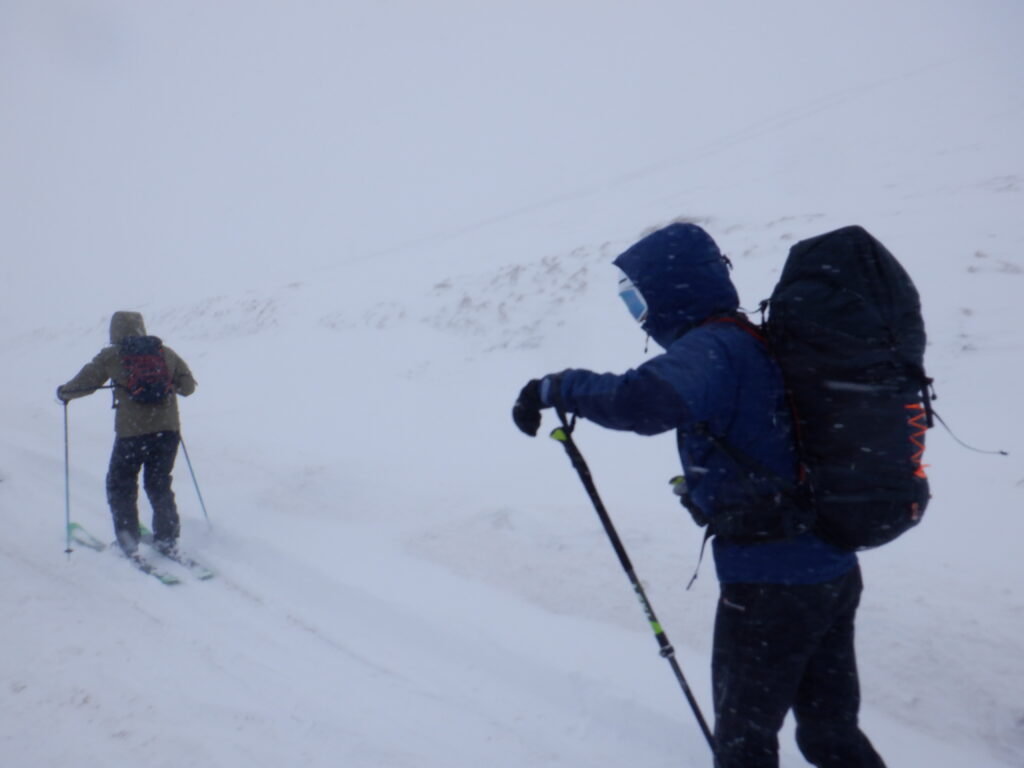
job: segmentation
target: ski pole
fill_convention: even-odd
[[[65,522],[66,544],[65,552],[69,557],[72,551],[71,544],[70,498],[69,455],[68,401],[63,401],[64,461],[65,491]]]
[[[668,661],[717,762],[716,749],[713,736],[675,656],[675,651],[657,617],[641,583],[636,575],[626,550],[599,495],[590,471],[581,453],[571,437],[575,424],[575,415],[570,423],[561,409],[557,409],[562,425],[551,432],[550,436],[563,445],[592,502],[610,541],[642,607],[659,645],[660,655]]]
[[[212,528],[212,524],[209,517],[197,480],[183,437],[179,436],[181,445],[197,494],[198,499],[208,525]]]

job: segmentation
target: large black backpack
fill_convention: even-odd
[[[922,461],[925,430],[932,425],[928,380],[922,367],[926,340],[918,293],[904,269],[881,243],[860,226],[850,226],[794,244],[770,300],[764,331],[780,367],[792,402],[803,471],[803,483],[815,512],[815,530],[826,540],[851,551],[878,546],[898,537],[921,519],[930,495]]]

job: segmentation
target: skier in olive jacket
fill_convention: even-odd
[[[172,383],[172,392],[159,403],[140,403],[129,397],[126,388],[128,374],[122,361],[122,342],[147,336],[142,314],[135,312],[114,312],[110,324],[110,346],[105,347],[72,379],[57,389],[57,397],[64,402],[91,394],[111,380],[114,394],[115,422],[115,440],[106,481],[107,497],[111,508],[117,541],[127,555],[137,552],[140,530],[137,502],[139,470],[143,470],[144,487],[153,510],[154,546],[165,552],[173,552],[179,533],[180,525],[171,484],[171,475],[180,440],[180,424],[176,395],[188,396],[196,389],[196,383],[188,366],[171,348],[162,345],[160,350]]]

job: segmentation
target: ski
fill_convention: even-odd
[[[180,579],[172,573],[159,568],[137,552],[126,557],[132,565],[140,571],[155,578],[165,585],[175,585],[180,583]]]
[[[154,552],[161,557],[179,564],[188,570],[191,575],[200,580],[211,580],[216,574],[213,570],[189,555],[183,553],[176,548],[170,552],[165,552],[154,546],[154,538],[152,532],[142,524],[140,528],[140,537],[142,542],[151,546]]]
[[[207,580],[211,579],[215,576],[215,572],[211,569],[193,558],[178,551],[170,552],[162,552],[154,548],[154,551],[160,556],[176,563],[182,566],[194,577],[200,580]]]
[[[172,573],[156,566],[138,553],[125,557],[135,568],[145,574],[153,577],[168,586],[180,583],[180,579]],[[122,555],[119,547],[107,545],[89,532],[78,523],[69,523],[68,532],[72,540],[79,544],[95,551],[100,552],[110,549]]]

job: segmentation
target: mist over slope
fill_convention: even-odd
[[[615,298],[612,258],[651,228],[681,217],[700,222],[730,256],[745,307],[768,295],[791,243],[850,222],[865,225],[901,259],[922,292],[940,413],[970,443],[1010,450],[1009,459],[969,453],[938,429],[928,436],[934,498],[921,528],[862,559],[866,585],[858,626],[865,728],[890,765],[1019,765],[1024,758],[1022,521],[1021,410],[1013,394],[1024,346],[1015,315],[1024,279],[1024,68],[1014,36],[1024,17],[1015,2],[859,4],[854,11],[795,1],[730,7],[672,3],[362,3],[188,2],[165,6],[114,1],[0,5],[0,226],[4,433],[0,440],[0,575],[8,624],[0,673],[0,733],[10,765],[246,765],[369,766],[707,764],[707,751],[559,446],[515,432],[508,408],[525,379],[569,366],[620,371],[645,359],[643,339]],[[112,555],[64,551],[63,420],[51,394],[103,345],[110,312],[135,308],[193,367],[200,389],[182,402],[183,430],[213,525],[206,526],[182,458],[175,476],[185,544],[219,569],[217,580],[170,589],[132,572]],[[666,489],[677,468],[673,437],[641,438],[581,425],[577,438],[706,714],[711,711],[707,670],[716,587],[709,563],[687,593],[701,538]],[[113,416],[103,392],[69,407],[71,516],[105,538],[110,532],[103,487]],[[789,738],[783,738],[783,765],[803,765]]]

